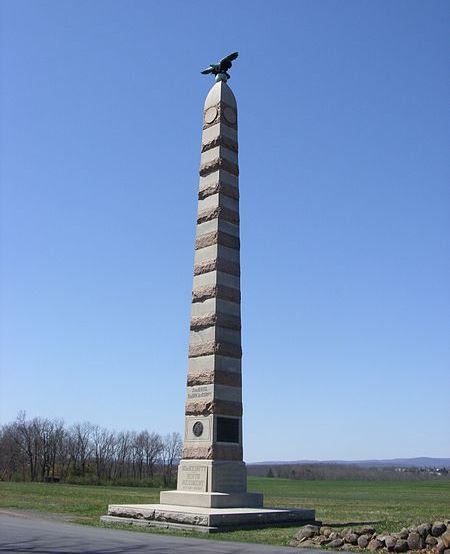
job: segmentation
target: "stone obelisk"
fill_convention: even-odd
[[[100,517],[104,523],[120,523],[189,529],[210,532],[235,528],[309,521],[314,520],[314,509],[297,509],[263,508],[262,494],[247,492],[246,468],[243,459],[242,428],[240,280],[239,193],[238,175],[237,104],[233,93],[227,84],[228,70],[238,53],[234,53],[203,71],[216,75],[216,82],[209,92],[204,105],[194,269],[190,331],[183,456],[178,469],[177,491],[161,491],[159,504],[123,505],[108,505],[108,515]]]
[[[178,490],[171,492],[162,492],[161,503],[216,507],[262,506],[262,495],[246,493],[246,469],[243,461],[242,432],[240,279],[240,264],[237,106],[235,96],[225,80],[218,80],[210,90],[204,105],[194,269],[188,367],[184,446],[178,473]]]

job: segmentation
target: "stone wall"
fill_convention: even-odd
[[[374,527],[348,528],[333,528],[329,526],[307,525],[301,528],[289,545],[301,548],[327,547],[331,549],[358,550],[366,549],[372,551],[384,551],[401,553],[409,551],[421,551],[433,554],[450,554],[450,520],[425,523],[420,525],[402,529],[396,533],[389,534],[377,533]]]

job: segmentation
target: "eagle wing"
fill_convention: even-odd
[[[238,57],[238,52],[235,52],[223,58],[220,62],[220,64],[221,64],[228,61],[229,62],[233,61],[234,60]]]

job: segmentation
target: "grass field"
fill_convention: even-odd
[[[324,522],[340,524],[373,523],[377,530],[382,532],[399,530],[403,526],[450,517],[450,480],[442,481],[303,481],[263,478],[249,478],[249,491],[264,492],[265,506],[316,508],[316,518]],[[0,507],[43,512],[61,515],[67,520],[90,525],[99,525],[99,517],[105,513],[109,503],[157,503],[159,499],[159,489],[145,488],[90,486],[34,483],[14,483],[0,482]],[[266,529],[238,531],[213,534],[210,538],[287,545],[296,530],[293,526]],[[151,529],[145,532],[169,532]]]

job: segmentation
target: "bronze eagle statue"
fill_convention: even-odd
[[[216,76],[216,82],[221,81],[221,80],[226,82],[230,77],[228,71],[231,67],[233,62],[238,56],[238,52],[235,52],[225,57],[215,64],[210,64],[210,66],[202,71],[200,72],[203,74],[212,74]]]

